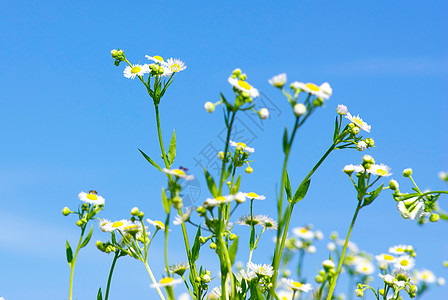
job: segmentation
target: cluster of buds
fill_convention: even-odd
[[[77,212],[71,211],[68,207],[64,207],[61,212],[64,216],[68,216],[70,214],[77,214],[79,218],[76,222],[77,227],[85,228],[85,227],[89,220],[93,219],[98,213],[98,212],[102,210],[104,206],[104,198],[98,196],[96,190],[91,190],[87,193],[81,192],[78,196],[80,200],[84,202],[79,208]]]
[[[126,60],[125,55],[123,51],[124,50],[117,49],[119,50],[114,49],[112,51],[111,49],[111,54],[115,61],[114,62],[114,63],[117,67],[121,61],[125,61]]]
[[[109,253],[114,252],[117,250],[116,247],[109,242],[104,243],[98,240],[96,243],[96,247],[102,252],[109,254]]]
[[[323,265],[323,269],[320,270],[318,275],[316,275],[315,280],[318,283],[323,283],[325,282],[334,276],[336,272],[334,263],[332,260],[328,259],[329,260],[324,260],[322,264]]]

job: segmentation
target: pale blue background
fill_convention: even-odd
[[[198,1],[189,3],[166,1],[7,1],[0,10],[1,96],[0,125],[3,143],[0,152],[0,186],[2,195],[0,213],[0,295],[8,300],[35,299],[68,299],[69,268],[65,260],[65,238],[74,244],[78,235],[74,217],[63,217],[59,212],[65,205],[74,208],[79,204],[77,193],[93,188],[106,198],[106,209],[100,215],[113,219],[127,217],[132,206],[138,206],[152,218],[162,217],[160,189],[166,182],[137,152],[138,147],[156,159],[158,154],[153,107],[139,82],[122,77],[123,66],[114,67],[110,49],[122,47],[132,62],[145,62],[144,54],[181,57],[189,67],[177,77],[160,106],[164,137],[167,144],[173,128],[178,132],[178,165],[186,166],[199,177],[202,185],[201,201],[207,197],[200,167],[195,166],[194,157],[223,130],[222,113],[205,114],[203,102],[218,100],[220,90],[230,97],[232,93],[226,79],[233,68],[240,67],[248,74],[250,82],[265,94],[279,109],[261,128],[253,127],[256,137],[250,145],[256,148],[253,174],[244,178],[241,189],[266,195],[268,200],[257,204],[256,213],[275,212],[275,184],[279,183],[282,127],[292,124],[293,118],[283,96],[266,81],[272,76],[286,71],[291,81],[330,82],[335,93],[326,106],[315,114],[298,135],[289,166],[291,178],[295,187],[330,144],[336,106],[342,102],[372,125],[372,135],[377,147],[367,153],[390,166],[405,190],[410,187],[400,175],[402,168],[412,167],[421,188],[447,188],[436,176],[439,171],[448,169],[447,150],[447,77],[448,73],[446,3],[441,1],[325,1],[251,2]],[[371,253],[378,254],[398,243],[412,243],[417,250],[417,266],[430,268],[439,276],[448,277],[448,270],[441,267],[442,261],[448,259],[447,222],[420,227],[400,217],[390,196],[385,191],[372,206],[362,211],[353,234],[353,241]],[[312,223],[327,235],[334,229],[345,234],[355,205],[353,188],[341,169],[346,164],[359,162],[363,154],[354,151],[334,152],[315,175],[307,198],[295,208],[292,224],[296,226]],[[98,287],[104,286],[112,257],[99,252],[92,243],[78,256],[74,294],[77,299],[95,299]],[[118,262],[110,299],[155,299],[144,267],[127,257]],[[186,259],[178,230],[174,229],[170,242],[170,263]],[[269,262],[273,244],[269,232],[254,256],[254,262]],[[160,238],[153,246],[150,264],[159,279],[162,272],[162,243]],[[312,260],[305,263],[310,280],[326,255],[325,243],[321,242]],[[436,287],[423,298],[437,300],[446,299],[447,287]],[[216,256],[206,248],[201,253],[201,261],[216,270]],[[240,247],[238,260],[247,261],[247,247]],[[96,230],[93,241],[107,236]],[[246,237],[248,229],[238,228]]]

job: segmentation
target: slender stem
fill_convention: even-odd
[[[86,227],[83,227],[81,233],[80,239],[74,256],[73,259],[70,264],[71,270],[70,280],[69,295],[69,300],[72,300],[72,295],[73,281],[74,269],[76,260],[82,241],[84,232]]]
[[[331,300],[332,298],[333,293],[335,289],[338,277],[340,273],[345,256],[346,251],[350,236],[356,220],[358,213],[361,208],[361,205],[362,201],[358,201],[358,204],[355,212],[348,232],[346,237],[341,255],[340,259],[339,260],[338,266],[330,287],[329,292],[326,299]]]
[[[165,254],[165,259],[166,271],[168,275],[169,276],[170,276],[168,260],[167,247],[168,249],[168,239],[169,227],[169,223],[170,213],[168,213],[167,216],[165,224],[165,231],[164,229],[165,235],[165,252],[164,250]]]
[[[115,253],[114,258],[112,263],[108,278],[106,290],[105,296],[105,300],[109,299],[108,298],[112,276],[116,262],[120,255],[120,252],[118,251],[116,252]]]
[[[224,178],[225,169],[226,163],[227,153],[229,148],[229,144],[231,132],[233,125],[236,113],[237,112],[233,112],[230,122],[230,123],[227,128],[227,135],[226,140],[224,153],[224,157],[222,161],[221,173],[219,186],[219,190],[218,194],[221,195]]]
[[[151,270],[151,269],[146,261],[144,261],[144,264],[151,279],[159,295],[162,300],[165,300],[165,298],[161,291],[155,278]]]
[[[192,293],[188,284],[183,274],[182,276],[181,276],[191,296],[193,300],[194,298],[195,300],[195,298]]]
[[[157,126],[159,142],[161,151],[162,151],[162,157],[164,161],[166,168],[170,168],[170,166],[166,156],[166,153],[164,148],[161,130],[159,112],[158,105],[155,105],[155,110]],[[171,180],[171,175],[169,174],[167,174],[169,177]]]

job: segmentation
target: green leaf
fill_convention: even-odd
[[[231,263],[232,267],[233,266],[235,259],[238,247],[239,236],[233,241],[232,245],[229,248],[229,255]]]
[[[193,263],[198,259],[199,255],[200,245],[201,245],[199,239],[201,235],[201,228],[199,225],[197,232],[193,246],[191,252],[191,259]],[[191,262],[190,263],[191,265]]]
[[[168,157],[169,159],[170,165],[172,165],[176,156],[176,141],[175,130],[173,130],[173,134],[171,140],[168,153]]]
[[[358,177],[358,182],[357,186],[358,190],[358,197],[357,195],[358,201],[361,201],[364,196],[366,192],[365,179],[365,175],[361,174],[362,175]]]
[[[100,287],[97,295],[97,300],[102,300],[102,292]]]
[[[235,183],[231,192],[231,194],[235,194],[239,191],[241,179],[241,175],[239,175]]]
[[[166,194],[165,190],[162,186],[162,203],[166,213],[168,214],[170,211],[170,202],[167,197]]]
[[[382,184],[376,189],[368,197],[364,198],[363,207],[368,205],[372,203],[378,196],[382,190],[383,186],[383,184]]]
[[[337,136],[338,138],[339,130],[338,117],[336,117],[335,120],[335,126],[333,138],[333,141],[336,142]]]
[[[160,171],[163,172],[160,166],[155,162],[141,150],[139,149],[138,149],[143,156],[144,156],[146,160],[150,163]]]
[[[283,150],[286,154],[288,147],[288,138],[287,129],[286,127],[284,132],[283,139]]]
[[[66,241],[66,251],[67,261],[70,265],[73,259],[73,253],[70,245],[68,241]]]
[[[289,202],[291,202],[292,198],[292,194],[290,182],[288,174],[286,170],[285,169],[286,175],[285,189],[286,191],[287,197]]]
[[[294,204],[302,200],[305,196],[309,188],[311,179],[308,179],[305,183],[301,184],[296,191],[292,200],[293,205]]]
[[[90,231],[89,233],[82,243],[80,248],[82,248],[86,246],[89,242],[91,238],[93,230],[93,226],[92,226]]]
[[[206,176],[207,185],[211,194],[215,197],[215,198],[219,196],[218,194],[218,190],[214,181],[212,177],[208,171],[204,168],[205,178]]]

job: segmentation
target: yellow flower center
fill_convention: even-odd
[[[177,64],[173,64],[171,67],[171,71],[174,72],[178,72],[180,70],[180,66]]]
[[[307,228],[303,228],[299,230],[301,231],[299,232],[303,233],[307,233],[308,232]]]
[[[170,283],[175,279],[168,277],[164,278],[160,281],[160,284],[166,284]]]
[[[405,250],[401,248],[397,248],[396,251],[399,252],[404,252]]]
[[[124,224],[124,223],[120,221],[117,221],[113,223],[112,226],[113,228],[117,228],[123,226]]]
[[[154,223],[158,226],[162,228],[165,228],[165,225],[160,221],[154,221]]]
[[[359,126],[363,126],[363,122],[359,119],[357,118],[355,118],[353,119],[355,124]]]
[[[259,195],[253,192],[251,192],[246,195],[251,198],[255,198],[259,197]]]
[[[156,56],[158,55],[154,56],[154,59],[161,61],[165,61],[164,60],[161,56]]]
[[[246,82],[242,80],[238,80],[238,85],[243,88],[247,90],[250,90],[251,89],[251,85]]]
[[[131,68],[131,73],[134,74],[139,73],[141,71],[141,67],[137,66],[135,66]]]
[[[303,284],[299,282],[295,282],[294,280],[293,285],[293,286],[297,288],[301,288],[303,285]]]
[[[385,176],[387,173],[385,170],[381,169],[377,169],[377,174],[380,176]]]
[[[408,260],[402,260],[401,262],[400,260],[400,265],[405,266],[406,266],[410,263],[409,262]]]
[[[237,146],[246,148],[247,146],[245,143],[239,142],[238,141]]]
[[[319,91],[319,87],[312,83],[308,83],[307,82],[306,87],[313,91]]]
[[[98,199],[97,195],[90,193],[86,195],[87,199],[94,201]]]
[[[427,279],[428,277],[428,276],[425,272],[422,276],[423,279]]]
[[[218,202],[224,202],[225,201],[225,197],[223,196],[219,196],[215,198]]]
[[[177,176],[185,176],[185,172],[179,169],[175,169],[173,170],[172,170],[175,174]]]
[[[394,259],[393,256],[386,254],[385,256],[384,254],[384,259],[387,260],[392,261]]]
[[[368,271],[368,268],[367,267],[363,267],[362,270],[366,272]]]

